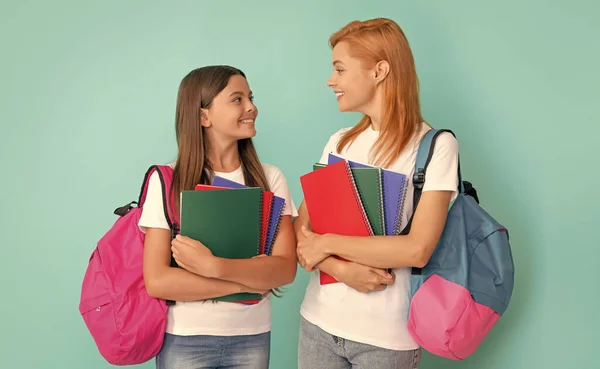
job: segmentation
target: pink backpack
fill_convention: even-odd
[[[166,327],[167,315],[167,301],[148,296],[144,283],[142,267],[145,235],[138,227],[138,222],[146,196],[150,175],[156,171],[160,177],[163,193],[168,193],[172,179],[172,168],[168,166],[151,166],[146,173],[138,200],[115,210],[115,214],[120,216],[109,231],[101,238],[92,254],[83,280],[79,308],[80,313],[97,346],[100,353],[111,365],[131,365],[140,364],[148,361],[157,355],[162,346]],[[166,217],[172,230],[173,224],[168,212],[167,201],[163,201]]]

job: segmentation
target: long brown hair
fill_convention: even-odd
[[[193,190],[197,184],[211,184],[214,174],[208,157],[208,141],[203,128],[200,123],[201,109],[209,109],[214,99],[226,86],[233,75],[240,75],[245,78],[245,74],[240,70],[230,66],[218,65],[204,67],[193,70],[184,77],[180,84],[177,98],[176,113],[176,137],[178,148],[177,160],[174,168],[172,184],[170,191],[171,200],[173,214],[178,214],[180,207],[180,193],[185,190]],[[251,138],[249,138],[238,141],[238,150],[243,170],[246,185],[252,187],[259,187],[266,191],[271,190]]]
[[[362,60],[364,64],[373,66],[380,61],[384,60],[388,62],[390,66],[389,74],[383,81],[383,95],[382,118],[379,137],[374,146],[375,163],[384,166],[388,166],[394,162],[413,138],[419,126],[423,121],[419,99],[419,84],[413,56],[408,41],[398,24],[388,18],[377,18],[365,21],[352,21],[331,36],[329,42],[332,49],[340,42],[346,42],[349,46],[351,55]],[[371,124],[371,118],[365,115],[359,123],[343,135],[337,145],[337,151],[340,152]]]

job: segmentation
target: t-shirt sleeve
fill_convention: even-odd
[[[336,146],[339,140],[341,134],[341,130],[330,136],[330,137],[323,150],[322,153],[321,157],[318,162],[321,164],[327,165],[328,164],[329,154],[332,153],[337,153],[337,149]]]
[[[298,215],[297,209],[292,199],[287,181],[284,175],[280,169],[273,166],[271,166],[269,172],[269,179],[271,190],[277,196],[285,199],[285,203],[283,213],[283,215],[290,215],[293,217],[297,217]]]
[[[458,142],[454,136],[448,132],[444,132],[438,137],[436,141],[433,155],[427,169],[423,192],[428,191],[454,191],[452,199],[453,201],[458,194],[458,171],[459,155]]]
[[[155,172],[151,174],[149,181],[146,198],[142,208],[142,213],[138,222],[141,231],[145,233],[147,228],[157,228],[170,229],[164,213],[163,200],[163,192],[162,187],[158,173]]]

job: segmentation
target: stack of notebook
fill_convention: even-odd
[[[301,177],[301,183],[307,208],[313,231],[319,234],[328,233],[351,236],[375,236],[395,235],[399,234],[407,186],[407,178],[404,174],[347,160],[330,153],[327,164],[314,164],[313,171]],[[320,283],[324,285],[337,282],[331,275],[320,271]]]
[[[197,185],[194,190],[181,192],[180,231],[181,235],[200,241],[217,257],[233,259],[245,259],[254,257],[260,254],[271,255],[272,248],[279,228],[285,200],[268,191],[264,191],[260,188],[251,188],[218,176],[213,179],[212,185]],[[214,300],[231,302],[254,303],[261,299],[260,294],[238,293],[217,298]]]

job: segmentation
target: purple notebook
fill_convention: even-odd
[[[405,196],[407,189],[407,178],[404,174],[384,169],[382,169],[382,181],[384,202],[385,224],[385,235],[396,235],[401,232],[400,225],[403,213]],[[373,166],[347,160],[351,168],[372,168]],[[341,161],[346,159],[330,153],[328,159],[328,165]]]
[[[265,248],[265,255],[271,255],[272,247],[278,231],[285,203],[285,199],[274,195],[273,200],[273,204],[271,212]],[[247,186],[241,184],[215,175],[212,185],[231,188],[247,188]]]

